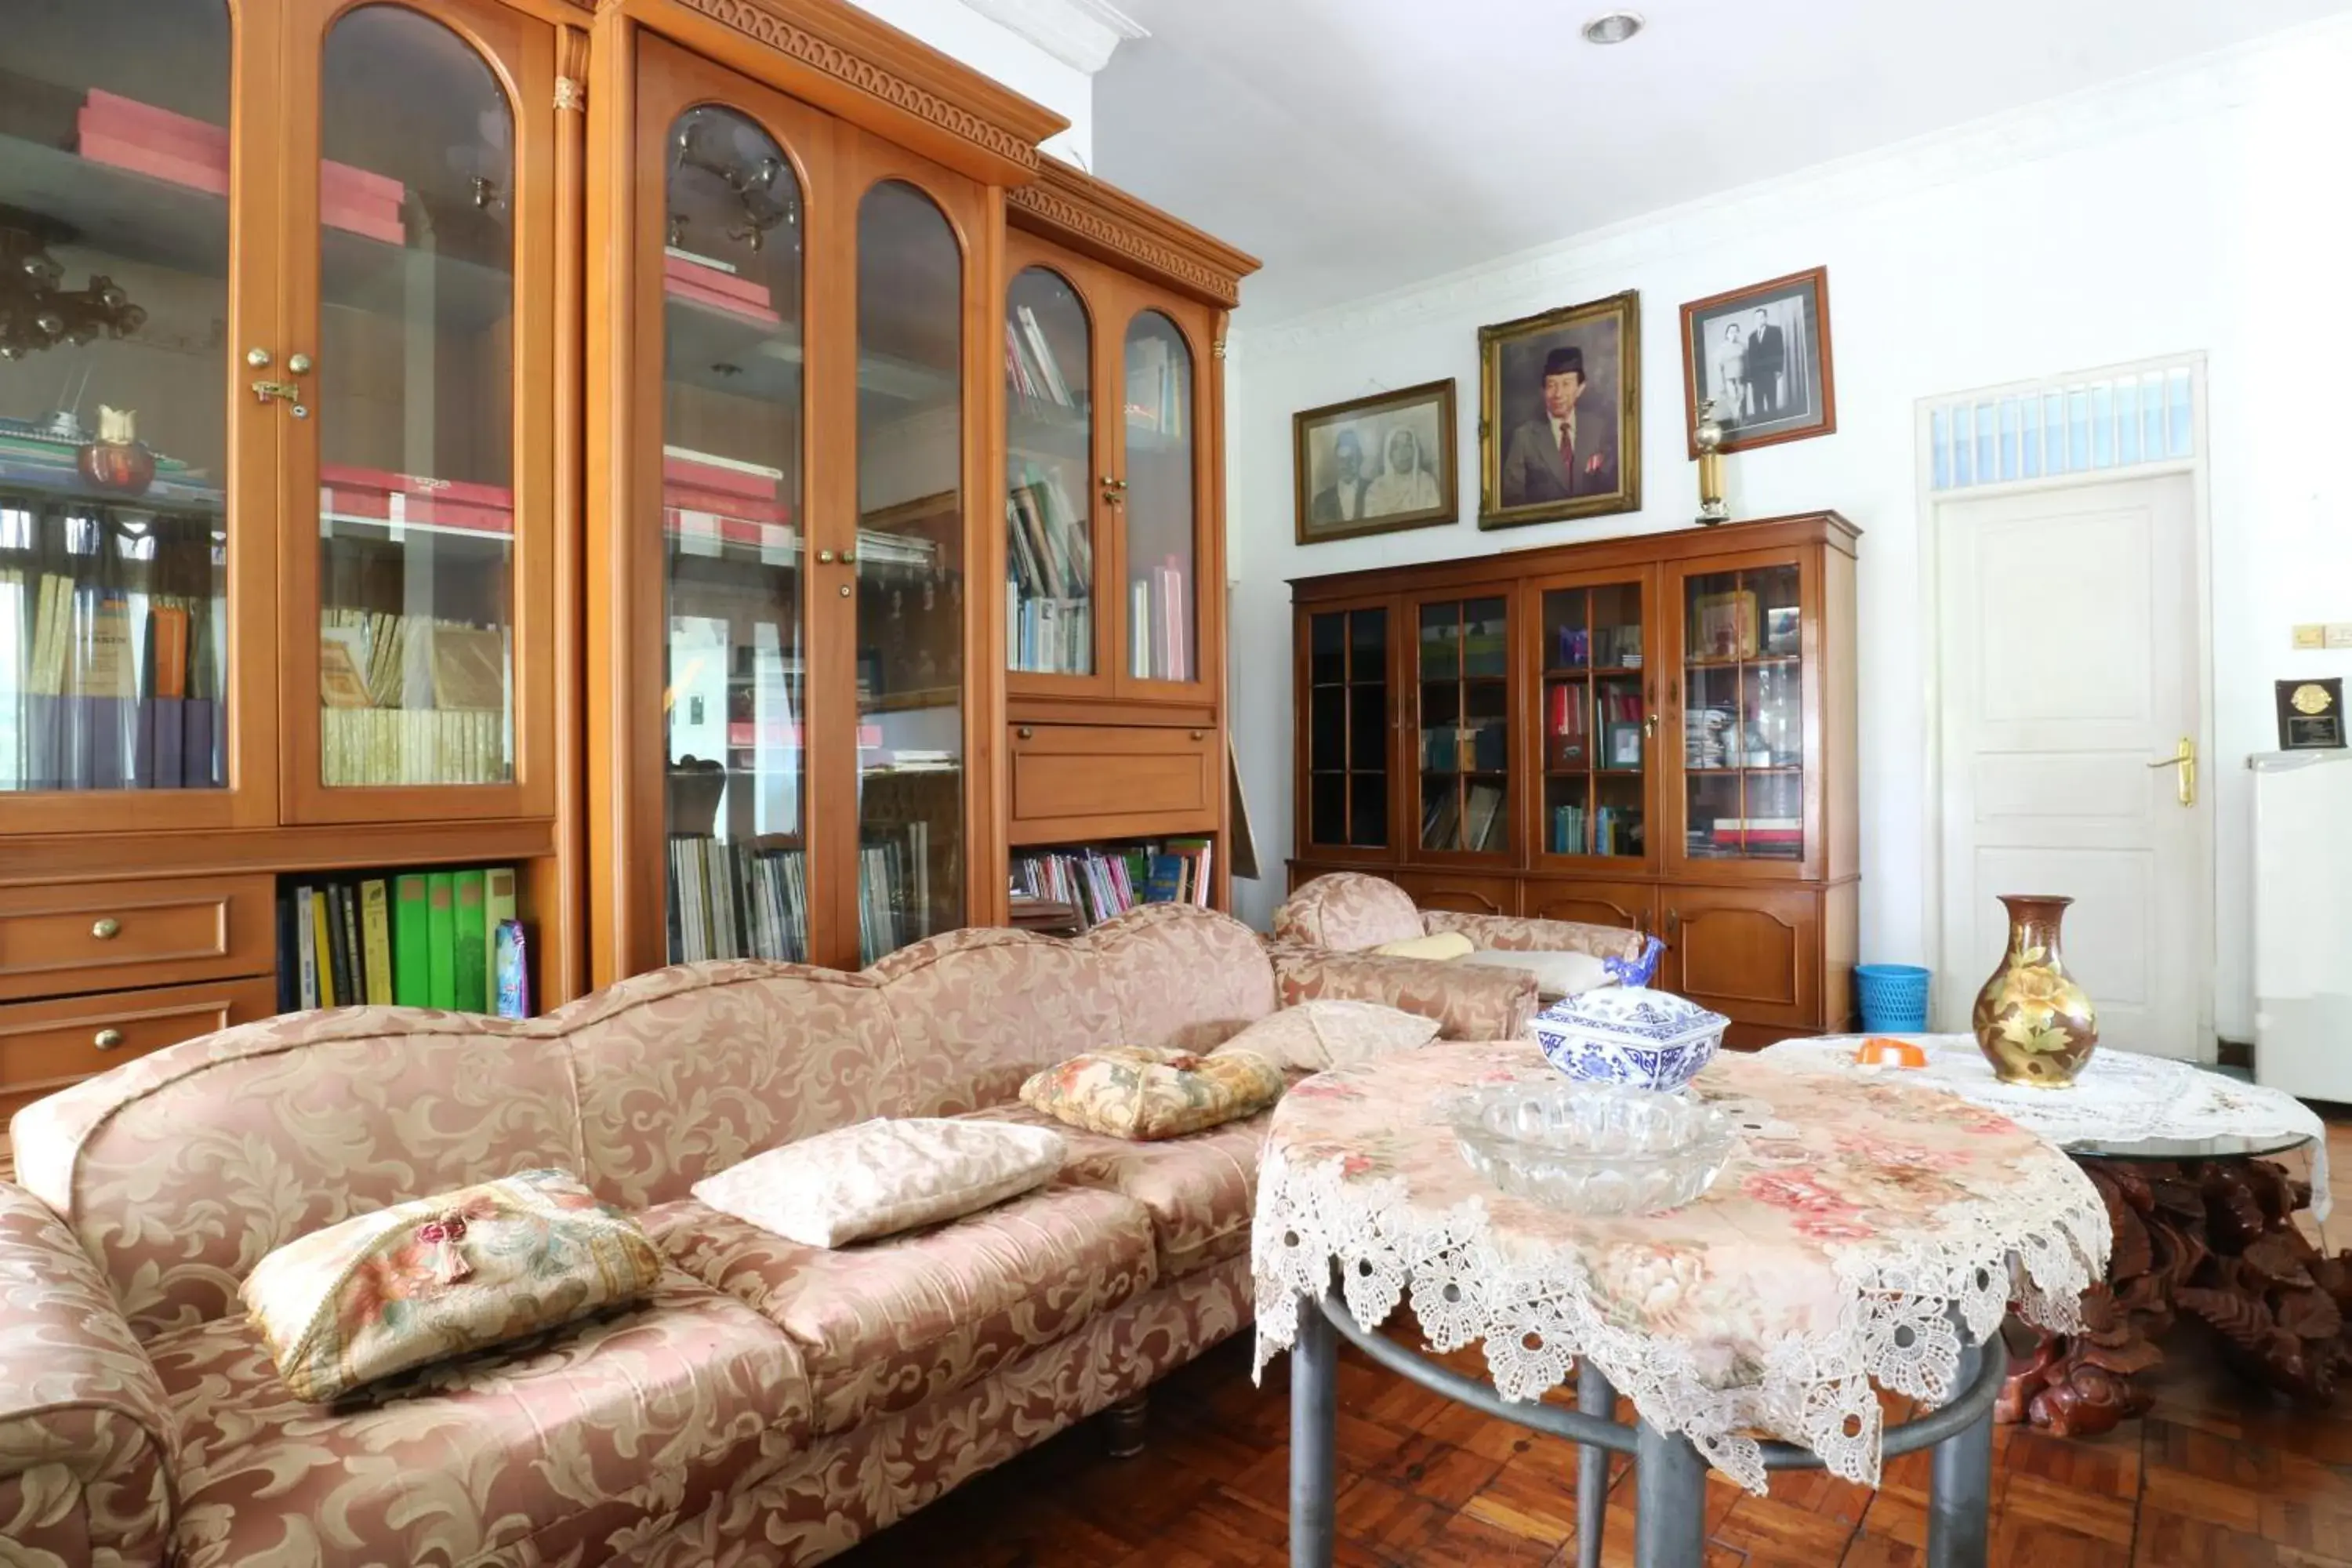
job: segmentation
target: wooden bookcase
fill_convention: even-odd
[[[1663,937],[1669,950],[1658,984],[1725,1012],[1735,1045],[1844,1027],[1851,1018],[1858,882],[1854,659],[1854,528],[1831,512],[1295,581],[1296,883],[1332,869],[1362,869],[1392,878],[1426,907],[1629,925]]]
[[[837,0],[88,0],[17,28],[0,72],[0,241],[12,289],[57,282],[61,335],[0,359],[0,1110],[130,1056],[276,1006],[278,879],[364,869],[515,865],[541,1008],[680,953],[680,881],[702,879],[701,952],[793,952],[845,967],[934,930],[1005,919],[1012,841],[1223,833],[1221,335],[1250,259],[1036,152],[1060,118]],[[1089,374],[1121,392],[1081,437],[1101,643],[1088,682],[1007,674],[1008,288],[1034,265],[1087,289]],[[1170,625],[1127,659],[1131,578]],[[724,930],[707,895],[712,877],[743,879]],[[1129,375],[1159,395],[1148,418],[1126,415]]]

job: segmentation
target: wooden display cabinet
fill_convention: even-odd
[[[0,75],[0,249],[8,256],[0,356],[0,993],[6,1081],[49,1084],[274,1005],[273,876],[358,866],[513,864],[522,872],[542,1003],[582,990],[560,823],[577,759],[562,729],[577,551],[562,510],[577,462],[578,401],[558,341],[577,305],[579,117],[558,108],[560,62],[585,44],[585,16],[562,5],[446,0],[356,6],[315,0],[97,0],[45,9],[14,27]],[[64,1049],[57,1029],[117,1015],[136,1020],[94,1056]],[[224,989],[176,999],[152,988],[184,981]],[[8,295],[49,289],[39,310]]]
[[[1735,1045],[1843,1027],[1851,1017],[1857,868],[1853,528],[1832,512],[1297,581],[1294,585],[1297,717],[1294,883],[1330,869],[1360,869],[1392,878],[1425,907],[1620,924],[1660,935],[1670,948],[1661,983],[1727,1014]]]

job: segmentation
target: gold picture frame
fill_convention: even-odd
[[[1641,506],[1640,317],[1638,290],[1480,328],[1479,528],[1486,530],[1638,511]]]
[[[1294,413],[1294,503],[1296,543],[1303,545],[1408,529],[1454,524],[1459,518],[1459,489],[1456,454],[1455,382],[1450,378]],[[1345,448],[1353,448],[1353,462],[1342,470]]]

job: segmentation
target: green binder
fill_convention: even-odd
[[[457,870],[452,874],[455,911],[452,967],[457,1007],[470,1012],[488,1012],[488,1002],[485,915],[485,879],[481,868]]]
[[[455,968],[456,917],[452,875],[445,870],[426,874],[428,932],[427,944],[430,1006],[450,1010],[457,1005]]]
[[[398,1005],[431,1006],[430,949],[427,879],[423,873],[403,874],[394,879],[393,949],[394,965],[394,1000]]]

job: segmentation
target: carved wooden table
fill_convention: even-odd
[[[2266,1156],[2301,1148],[2310,1140],[2284,1134],[2266,1138],[2074,1144],[2068,1151],[2089,1175],[2108,1208],[2114,1240],[2107,1279],[2083,1296],[2081,1334],[2042,1337],[2025,1359],[2014,1362],[1997,1409],[1997,1420],[2030,1423],[2066,1436],[2095,1436],[2146,1410],[2149,1399],[2134,1379],[2164,1359],[2154,1341],[2184,1316],[2210,1325],[2225,1361],[2250,1379],[2308,1401],[2327,1401],[2352,1363],[2352,1269],[2344,1256],[2327,1256],[2304,1234],[2294,1216],[2310,1204],[2311,1187]]]

